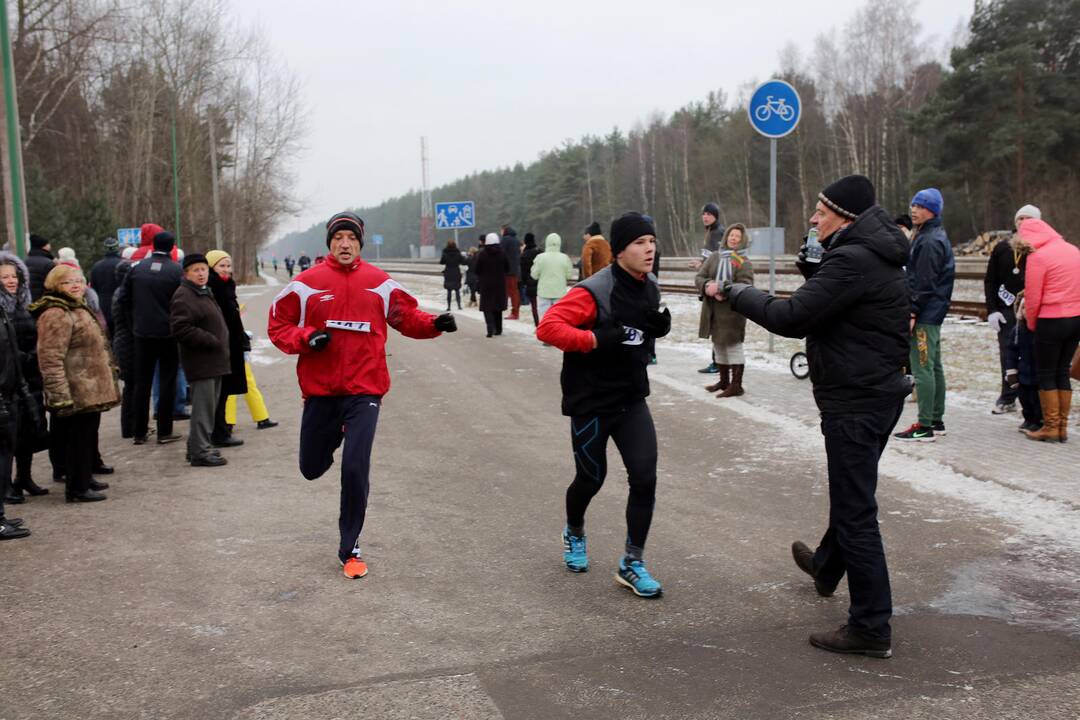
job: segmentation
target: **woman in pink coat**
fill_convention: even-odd
[[[1040,402],[1044,416],[1043,429],[1026,433],[1033,440],[1065,442],[1072,394],[1069,375],[1070,364],[1080,342],[1080,249],[1064,240],[1050,225],[1039,219],[1027,219],[1020,224],[1018,232],[1021,242],[1030,245],[1034,252],[1028,257],[1025,273],[1025,317],[1028,329],[1034,332]]]

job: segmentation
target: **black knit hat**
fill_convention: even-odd
[[[154,235],[152,243],[154,252],[171,252],[175,244],[175,236],[170,232],[166,231],[162,231]]]
[[[45,245],[49,245],[50,241],[46,238],[42,236],[32,233],[30,236],[30,243],[32,248],[40,249],[44,249]]]
[[[191,253],[184,256],[182,263],[182,267],[186,270],[189,266],[200,263],[209,265],[205,254],[195,253]]]
[[[656,232],[652,219],[637,212],[628,212],[616,219],[611,225],[610,242],[613,256],[617,256],[621,252],[629,245],[643,235],[651,235],[655,236]]]
[[[827,187],[818,195],[818,199],[837,214],[852,221],[875,204],[875,190],[873,184],[865,175],[849,175],[838,180]]]
[[[602,231],[601,227],[599,223],[594,221],[585,229],[584,233],[590,236],[595,236],[602,235]]]
[[[714,202],[708,202],[703,206],[702,210],[702,214],[707,213],[711,214],[715,218],[719,219],[720,215],[720,210],[718,205]]]
[[[331,239],[336,232],[343,230],[348,230],[352,231],[360,242],[361,247],[363,247],[364,223],[362,219],[357,215],[351,212],[345,211],[335,215],[328,221],[327,226],[326,244],[329,249]]]

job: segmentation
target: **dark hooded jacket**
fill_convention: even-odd
[[[244,353],[251,348],[241,317],[235,283],[231,276],[227,281],[211,269],[209,275],[208,286],[219,306],[228,329],[230,373],[223,378],[223,392],[228,395],[241,395],[247,393],[247,387],[244,363]]]
[[[112,313],[113,323],[112,346],[114,358],[120,371],[120,378],[126,383],[134,383],[134,346],[133,319],[130,305],[127,301],[127,294],[129,289],[124,282],[133,265],[130,262],[124,260],[114,268],[117,286],[112,299]]]
[[[536,257],[540,252],[536,244],[535,239],[531,233],[525,236],[525,247],[521,255],[521,282],[526,285],[531,297],[535,297],[538,283],[531,275],[532,267]]]
[[[29,275],[29,285],[32,301],[38,300],[45,291],[44,284],[45,278],[55,265],[55,259],[49,251],[39,248],[33,248],[28,251],[25,261]]]
[[[815,401],[823,413],[851,413],[877,410],[910,394],[910,384],[903,371],[909,355],[909,318],[910,302],[904,270],[908,255],[908,240],[879,206],[874,206],[858,217],[851,225],[833,235],[815,273],[790,298],[782,299],[747,285],[735,285],[730,300],[733,309],[770,331],[791,338],[805,338]]]
[[[36,323],[29,310],[31,299],[29,287],[29,272],[23,261],[11,253],[0,251],[0,264],[14,265],[19,282],[18,290],[12,296],[0,287],[0,305],[10,321],[14,331],[21,374],[26,384],[26,396],[19,406],[17,441],[17,451],[32,453],[44,448],[46,430],[43,420],[45,413],[42,377],[38,366],[37,351],[37,330]],[[31,402],[38,412],[33,413],[28,406]]]
[[[520,266],[521,254],[520,242],[518,239],[516,231],[511,227],[507,227],[502,236],[501,241],[501,245],[509,266],[509,268],[506,274],[519,278],[521,275],[521,264]]]
[[[106,252],[104,256],[94,264],[90,271],[89,277],[90,285],[96,292],[99,298],[101,311],[104,316],[111,336],[113,332],[112,307],[112,299],[116,289],[118,281],[116,277],[115,268],[122,260],[119,252],[114,250]]]
[[[134,264],[124,281],[125,295],[124,303],[132,315],[134,336],[138,338],[169,338],[172,334],[170,328],[170,307],[173,295],[180,285],[182,277],[181,267],[166,253],[156,251]]]

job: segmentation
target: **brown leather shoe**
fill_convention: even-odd
[[[808,641],[814,646],[831,652],[849,654],[860,654],[883,659],[892,657],[891,641],[872,640],[865,638],[844,624],[838,630],[811,634]]]
[[[800,541],[796,541],[791,545],[791,550],[794,561],[798,568],[814,579],[815,588],[818,594],[823,597],[831,597],[835,590],[835,586],[830,588],[827,584],[817,578],[816,574],[813,569],[813,551],[804,543]]]

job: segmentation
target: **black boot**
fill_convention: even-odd
[[[109,488],[109,483],[99,481],[93,478],[90,479],[89,486],[90,490],[99,492],[105,490]]]
[[[37,485],[33,480],[31,476],[24,478],[16,478],[14,482],[14,488],[16,492],[24,492],[31,496],[39,496],[49,494],[49,490]]]

